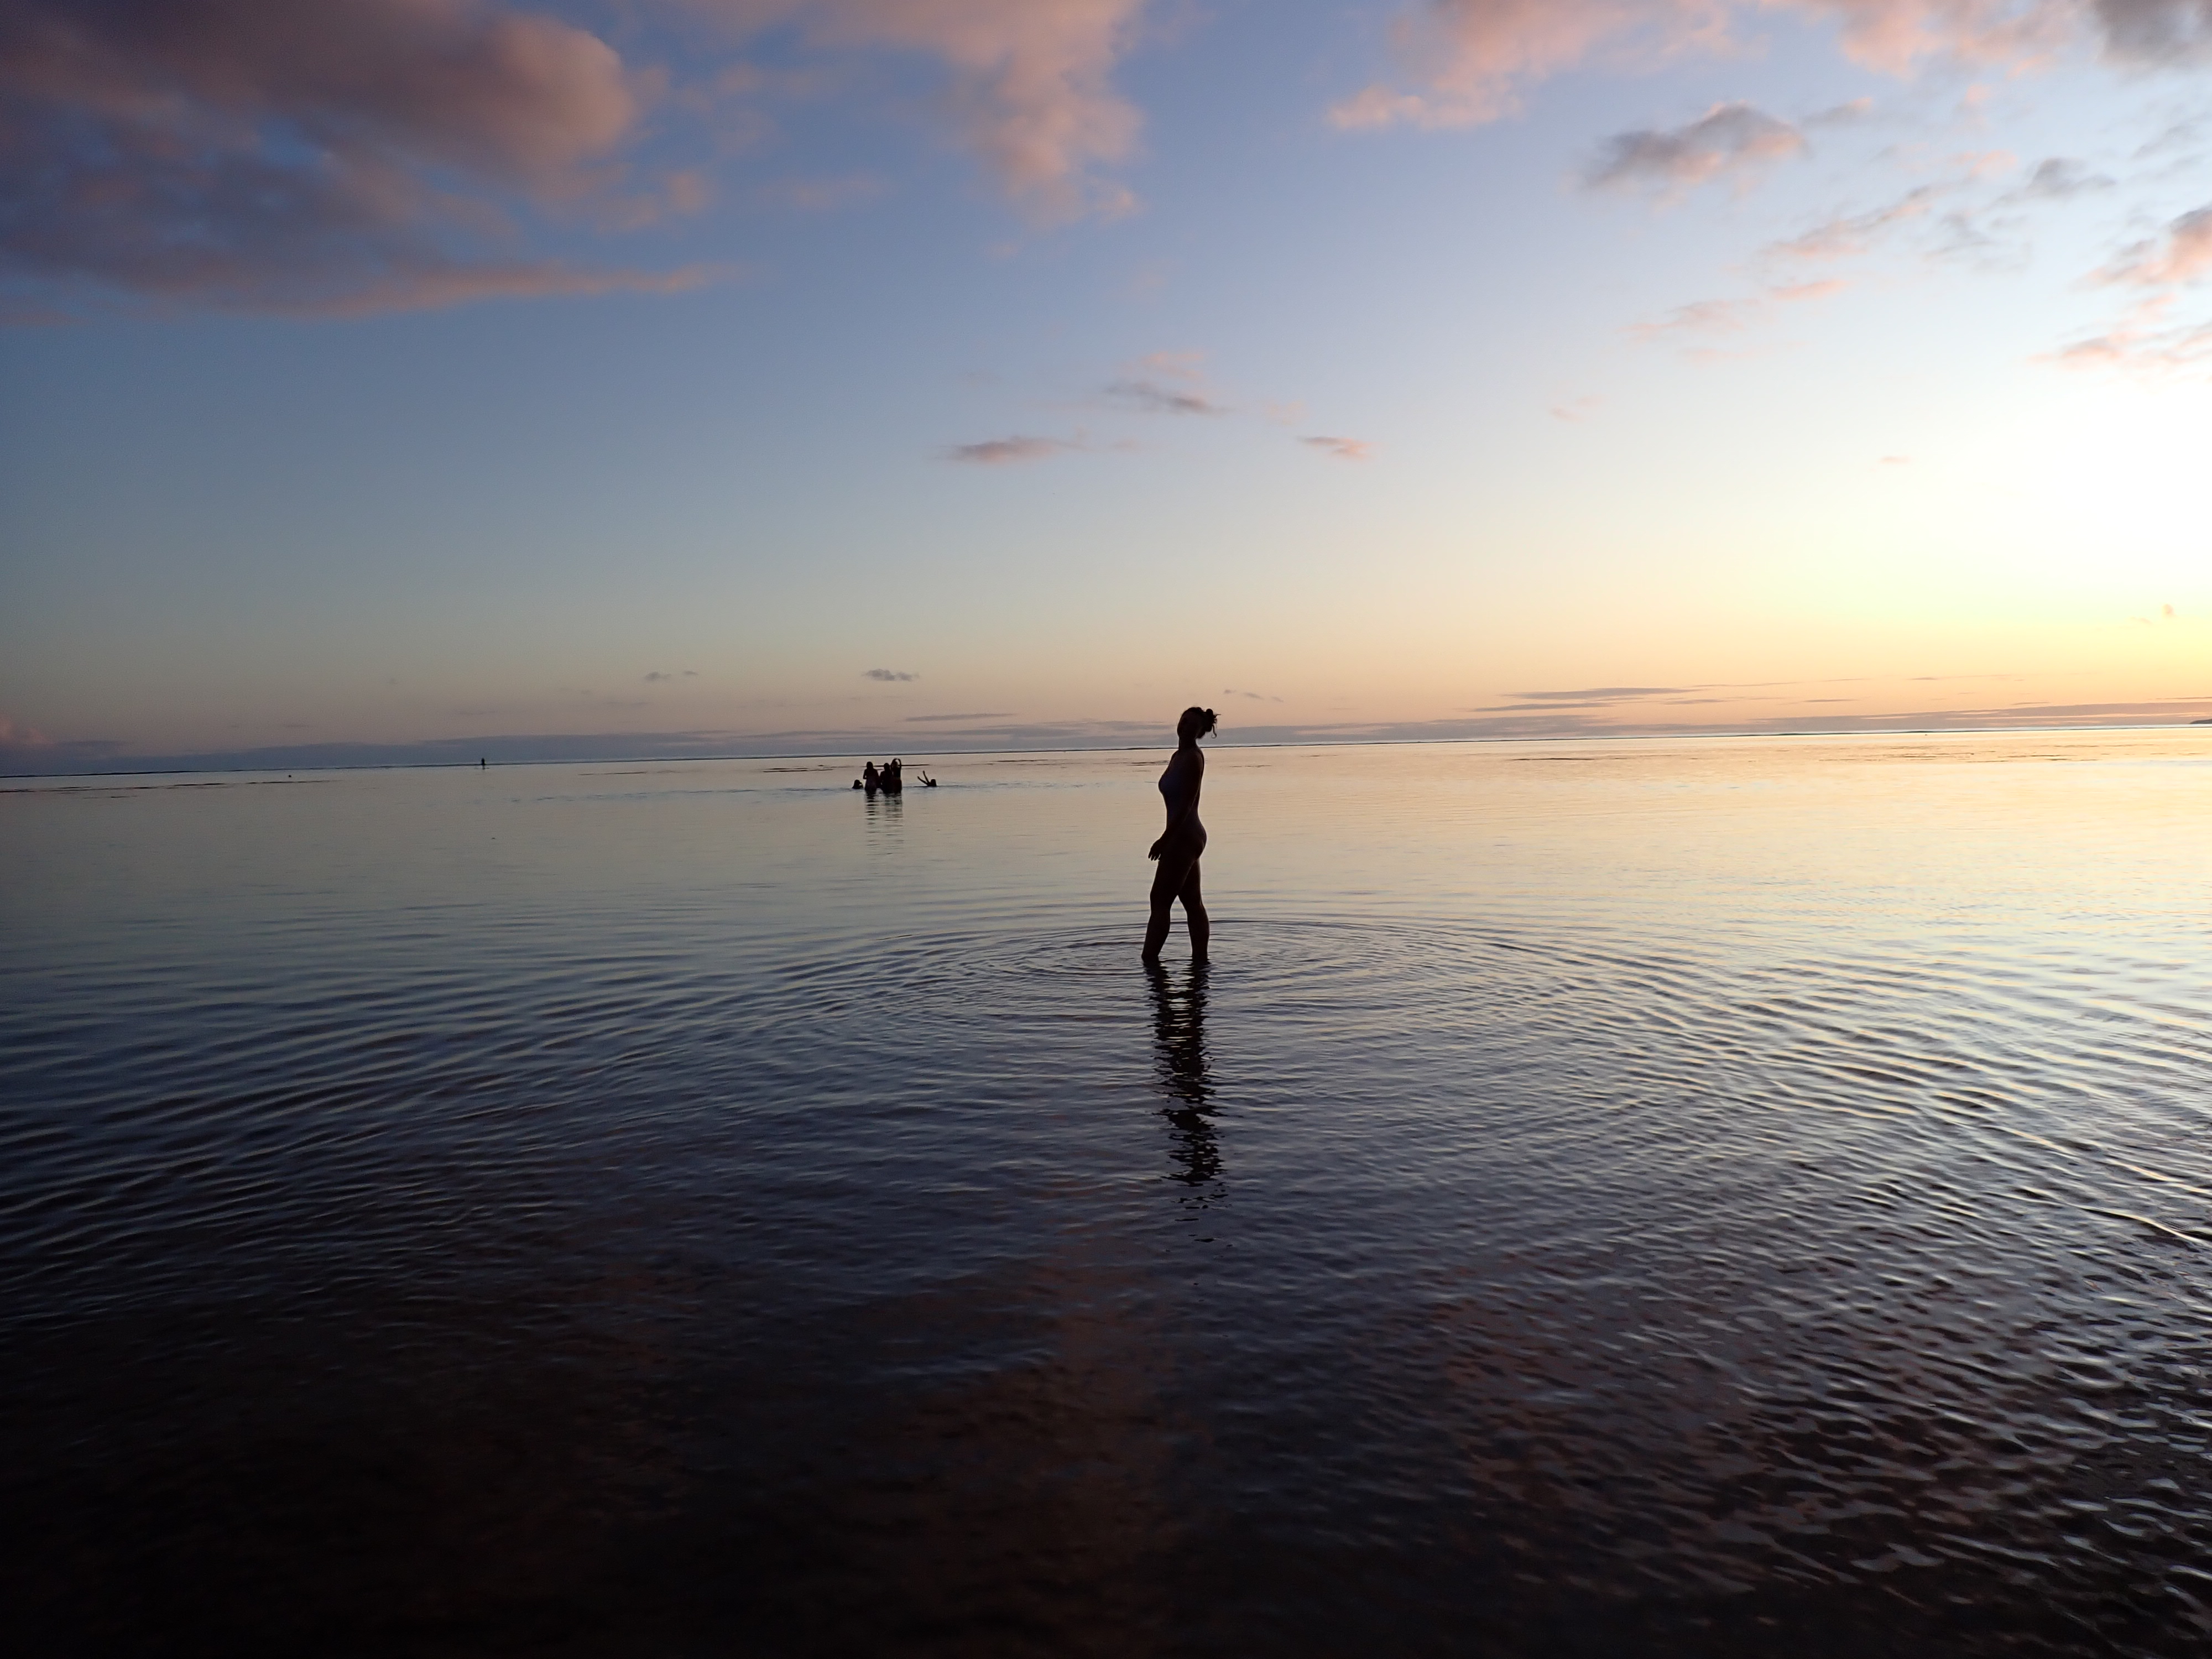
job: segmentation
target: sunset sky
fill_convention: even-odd
[[[541,6],[442,0],[18,0],[0,27],[0,770],[82,769],[167,757],[391,757],[966,748],[1159,739],[1184,703],[1212,702],[1229,739],[2192,720],[2212,701],[2212,0],[624,0]]]

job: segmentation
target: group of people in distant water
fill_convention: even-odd
[[[862,776],[854,781],[853,788],[864,790],[870,798],[878,793],[902,794],[903,788],[902,763],[898,757],[894,757],[880,769],[872,761],[865,763]],[[924,787],[937,787],[937,781],[925,771],[921,774],[919,780]]]

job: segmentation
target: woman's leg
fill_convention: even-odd
[[[1202,901],[1199,860],[1194,859],[1180,887],[1178,895],[1185,910],[1191,940],[1192,959],[1194,963],[1204,963],[1207,959],[1210,938],[1210,920]]]
[[[1141,958],[1147,963],[1157,963],[1171,927],[1173,902],[1195,862],[1166,854],[1158,861],[1150,895],[1150,914]]]

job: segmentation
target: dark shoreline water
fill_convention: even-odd
[[[945,789],[873,804],[786,762],[327,775],[307,787],[0,793],[7,860],[0,1206],[9,1590],[27,1650],[50,1653],[1276,1652],[2187,1654],[2212,1638],[2212,963],[2203,850],[2212,757],[2188,734],[1220,751],[1207,783],[1217,964],[1135,965],[1158,756],[1076,755],[945,764]]]

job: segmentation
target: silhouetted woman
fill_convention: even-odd
[[[1185,908],[1194,963],[1206,961],[1211,926],[1201,897],[1199,865],[1207,836],[1197,813],[1205,763],[1198,739],[1213,732],[1217,722],[1213,710],[1194,707],[1185,710],[1177,724],[1178,746],[1159,781],[1167,811],[1167,829],[1147,854],[1159,866],[1151,890],[1151,913],[1142,954],[1145,963],[1156,963],[1170,931],[1173,902],[1179,897]]]

